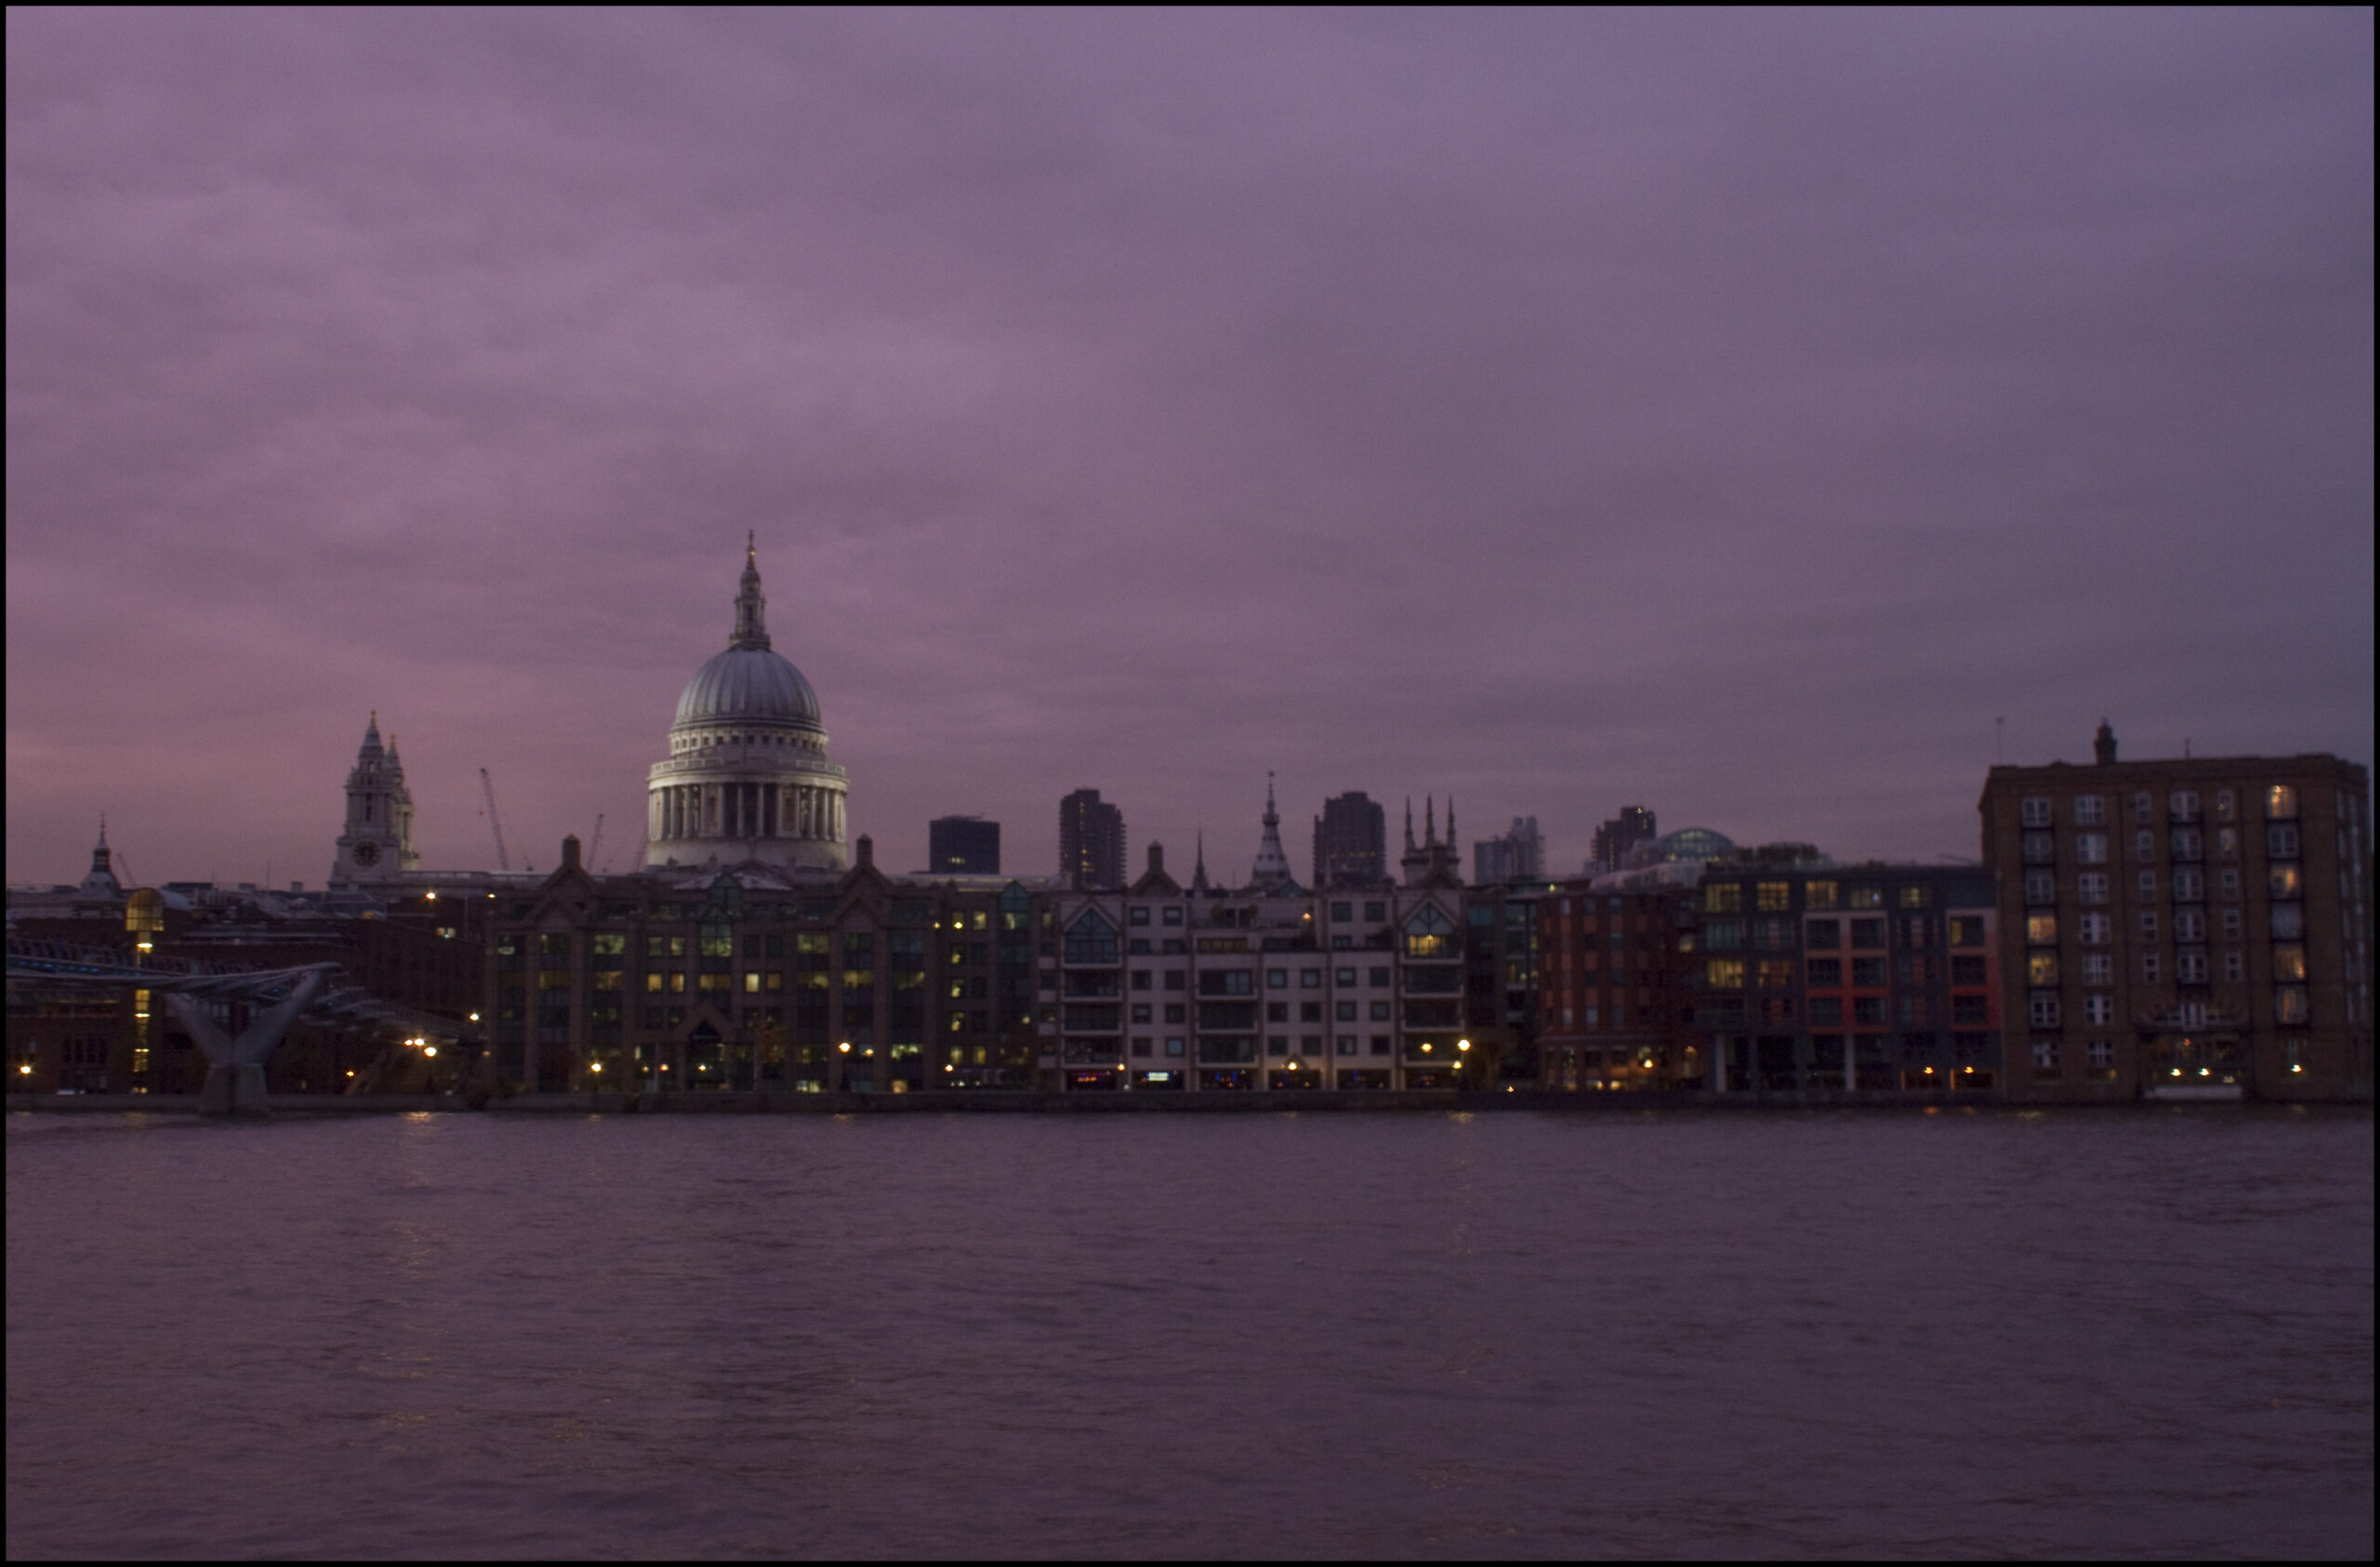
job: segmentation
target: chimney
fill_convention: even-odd
[[[1164,873],[1162,844],[1152,842],[1147,847],[1147,857],[1148,872],[1159,875]]]
[[[562,869],[574,870],[580,867],[580,843],[575,835],[566,835],[562,841]]]
[[[861,835],[856,842],[857,869],[873,869],[873,852],[872,838],[866,835]]]
[[[2117,743],[2109,722],[2104,718],[2095,739],[2095,751],[2096,760],[2098,765],[2113,765],[2117,760]]]

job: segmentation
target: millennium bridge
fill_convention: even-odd
[[[443,1041],[477,1049],[485,1043],[476,1025],[389,1002],[340,979],[342,967],[331,961],[280,968],[253,968],[157,956],[10,932],[6,942],[6,977],[10,983],[146,989],[161,996],[209,1060],[201,1099],[202,1114],[258,1116],[268,1113],[264,1064],[295,1021],[401,1030],[409,1038]],[[239,1002],[250,1008],[248,1021],[234,1036],[209,1011],[208,1003]]]

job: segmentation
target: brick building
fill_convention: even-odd
[[[2086,1100],[2149,1096],[2369,1100],[2373,1084],[2370,998],[2368,778],[2363,769],[2329,755],[2120,761],[2112,731],[2101,725],[2092,766],[1993,767],[1980,802],[1986,859],[1996,878],[2008,1034],[2008,1095],[2019,1100]]]

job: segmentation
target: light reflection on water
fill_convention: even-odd
[[[621,1117],[562,1121],[453,1114],[218,1126],[152,1117],[9,1116],[7,1547],[10,1555],[1131,1555],[2371,1554],[2373,1124],[2368,1113],[2174,1114]]]

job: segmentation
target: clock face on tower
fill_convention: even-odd
[[[352,857],[357,864],[368,867],[376,863],[379,856],[378,846],[370,842],[356,844],[352,851]]]

